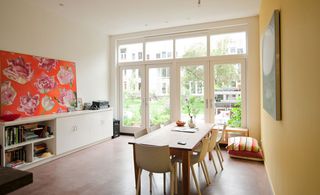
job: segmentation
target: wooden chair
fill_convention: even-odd
[[[136,190],[136,194],[139,194],[140,190],[141,176],[142,169],[153,173],[162,173],[165,175],[166,172],[170,172],[170,194],[173,195],[176,190],[175,185],[174,179],[176,178],[175,174],[176,170],[175,161],[170,159],[170,151],[168,146],[154,146],[139,144],[135,144],[135,154],[136,164],[139,169],[138,172],[138,178]],[[164,195],[165,193],[165,177],[164,178]]]
[[[225,128],[226,130],[226,125],[224,124],[218,124],[214,126],[218,126],[217,130],[218,132],[218,134],[216,140],[216,145],[215,147],[216,151],[219,161],[221,168],[223,171],[223,166],[222,162],[224,161],[221,150],[220,145],[219,145],[221,141],[224,136]]]
[[[201,145],[198,147],[199,151],[194,153],[191,157],[190,164],[192,166],[190,166],[194,180],[195,185],[197,189],[198,194],[201,195],[200,187],[199,186],[196,175],[195,174],[194,167],[192,167],[196,164],[200,164],[207,184],[208,186],[210,183],[210,181],[207,166],[205,162],[205,157],[208,151],[209,143],[209,138],[204,138],[202,141]],[[177,161],[181,163],[182,161],[181,159],[177,159]]]
[[[212,152],[216,147],[217,142],[216,142],[218,134],[218,131],[216,130],[212,130],[212,132],[210,136],[210,139],[208,148],[208,152],[209,158],[212,162],[215,169],[216,173],[218,172],[217,169]]]
[[[134,135],[135,139],[136,139],[143,136],[144,135],[148,134],[148,133],[147,129],[144,129],[136,132],[134,132]],[[149,174],[149,190],[151,194],[152,192],[152,178],[153,174],[151,171]],[[165,175],[164,176],[165,178]]]

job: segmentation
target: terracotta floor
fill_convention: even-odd
[[[34,183],[10,194],[15,195],[21,194],[26,195],[36,194],[40,195],[49,194],[65,194],[69,195],[78,194],[84,194],[123,195],[127,195],[135,194],[134,181],[134,175],[132,157],[132,146],[126,143],[134,137],[126,136],[122,136],[113,140],[107,141],[48,163],[29,170],[34,174]],[[225,170],[215,174],[212,163],[208,161],[207,164],[209,168],[210,177],[213,182],[210,186],[206,186],[202,172],[198,171],[198,166],[195,166],[198,179],[201,188],[202,194],[207,195],[270,195],[272,194],[263,163],[229,158],[224,151],[225,162],[224,163]],[[153,194],[163,194],[163,189],[162,174],[154,174],[153,189]],[[143,171],[142,178],[142,194],[149,194],[148,173]],[[196,194],[194,183],[191,176],[191,194]],[[167,192],[169,192],[169,184],[167,181]]]

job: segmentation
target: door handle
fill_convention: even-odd
[[[208,99],[206,99],[205,102],[206,108],[208,108]]]

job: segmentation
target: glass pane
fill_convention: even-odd
[[[246,32],[238,32],[236,33],[221,34],[215,35],[211,35],[210,38],[210,55],[214,56],[225,55],[229,55],[244,54],[247,52],[246,49]]]
[[[203,121],[204,119],[204,65],[193,65],[191,66],[182,66],[180,69],[180,86],[181,94],[180,98],[181,116],[182,121],[189,121],[190,115],[197,121]]]
[[[207,56],[207,38],[206,36],[202,36],[200,37],[184,38],[176,40],[176,58],[183,58],[200,57]]]
[[[136,127],[140,127],[141,125],[141,102],[142,104],[141,97],[141,77],[139,69],[126,69],[122,71],[122,83],[123,89],[122,87],[123,95],[123,125],[125,126]]]
[[[119,46],[118,55],[118,62],[125,62],[142,61],[143,59],[143,44],[141,43],[134,43],[136,44],[131,44],[121,45]]]
[[[163,41],[147,42],[146,43],[146,60],[153,60],[168,59],[172,59],[173,57],[173,40],[167,40]]]
[[[214,91],[215,119],[215,123],[221,123],[219,124],[225,123],[229,126],[236,127],[241,127],[241,64],[218,64],[214,66]]]
[[[159,68],[150,68],[149,71],[149,111],[150,127],[152,127],[158,125],[164,124],[169,121],[170,121],[170,69],[167,67],[163,67]]]

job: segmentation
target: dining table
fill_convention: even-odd
[[[187,195],[190,193],[190,162],[192,153],[195,148],[200,144],[202,139],[208,135],[213,129],[213,123],[196,123],[196,128],[191,128],[185,127],[180,128],[176,126],[176,123],[172,123],[161,128],[136,139],[128,142],[133,145],[133,157],[135,177],[135,182],[137,186],[138,172],[138,168],[136,164],[135,157],[135,144],[142,144],[156,146],[163,146],[168,145],[170,149],[170,154],[179,157],[182,161],[182,194]]]

